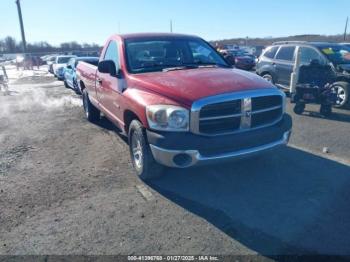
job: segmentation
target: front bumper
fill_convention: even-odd
[[[212,137],[197,135],[190,133],[167,133],[165,132],[157,133],[153,131],[147,130],[147,136],[153,156],[158,163],[170,167],[184,168],[197,165],[210,164],[220,161],[225,161],[247,157],[287,144],[291,133],[292,123],[291,117],[285,114],[282,120],[278,123],[272,126],[255,130],[228,135]]]

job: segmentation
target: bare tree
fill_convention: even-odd
[[[12,53],[16,51],[16,41],[13,37],[9,36],[8,36],[4,39],[5,47],[6,52]]]
[[[3,52],[1,53],[5,52],[6,49],[5,42],[4,40],[0,40],[0,52]]]
[[[86,51],[90,52],[91,51],[96,52],[100,50],[100,46],[96,44],[89,44],[87,43],[81,44],[76,41],[66,42],[60,44],[59,47],[50,45],[47,41],[41,41],[39,42],[31,43],[27,43],[27,52],[32,53],[39,53],[62,52],[77,52],[82,51],[86,52]],[[9,36],[4,39],[0,39],[0,53],[11,53],[22,52],[22,45],[21,41],[17,42],[15,38]]]

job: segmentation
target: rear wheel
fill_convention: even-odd
[[[340,108],[345,107],[349,100],[349,92],[350,86],[349,88],[349,83],[345,82],[337,82],[332,85],[332,88],[336,91],[337,95],[337,97],[336,104],[333,106]]]
[[[66,80],[64,78],[64,85],[66,88],[70,88]]]
[[[305,104],[301,103],[296,103],[296,105],[295,105],[293,110],[295,114],[301,115],[304,111],[305,109]]]
[[[74,91],[78,94],[81,94],[81,91],[80,90],[76,79],[73,79],[73,87]]]
[[[137,120],[133,120],[130,124],[128,138],[129,136],[129,146],[132,163],[138,176],[143,180],[148,180],[156,178],[162,175],[163,171],[164,171],[164,167],[157,163],[153,157],[152,153],[146,138],[145,130],[141,123]]]
[[[86,118],[91,122],[97,122],[100,118],[100,112],[91,102],[88,95],[88,93],[85,88],[83,92],[83,105]]]

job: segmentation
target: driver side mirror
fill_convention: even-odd
[[[98,71],[101,73],[107,73],[111,75],[111,76],[118,77],[120,76],[120,72],[118,68],[118,71],[114,62],[115,61],[109,60],[103,60],[105,61],[100,61],[98,64]]]
[[[70,65],[65,66],[69,69],[72,69],[72,66]]]

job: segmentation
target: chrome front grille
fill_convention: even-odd
[[[191,132],[204,135],[219,135],[245,131],[272,125],[279,121],[282,117],[284,109],[284,93],[276,89],[264,89],[258,90],[232,93],[215,96],[202,99],[195,102],[192,107],[191,118]]]
[[[225,132],[228,126],[235,128],[239,128],[240,124],[241,104],[240,100],[234,100],[230,101],[211,104],[206,105],[201,108],[199,115],[199,123],[200,121],[199,130],[200,133],[206,133],[210,134],[212,132]]]

